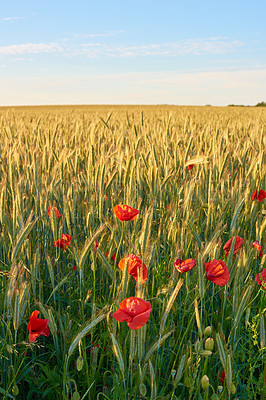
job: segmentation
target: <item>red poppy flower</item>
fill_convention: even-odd
[[[108,197],[105,193],[104,198],[107,202],[108,198]]]
[[[262,249],[260,243],[259,245],[259,241],[255,241],[253,244],[253,245],[260,253],[261,249]]]
[[[121,260],[119,262],[118,267],[123,271],[127,261],[128,263],[128,273],[137,281],[138,281],[138,277],[141,281],[141,283],[145,282],[147,279],[148,273],[148,269],[140,258],[133,254],[129,254]]]
[[[66,234],[63,233],[61,239],[58,239],[55,243],[54,241],[54,246],[60,248],[62,248],[65,252],[66,250],[66,249],[70,244],[70,242],[72,238],[70,235]]]
[[[233,253],[234,255],[238,253],[238,252],[242,247],[243,242],[243,238],[239,237],[240,236],[235,236],[236,240],[235,241],[234,251]],[[234,237],[232,238],[226,242],[223,248],[224,249],[226,257],[229,254],[232,242]]]
[[[230,276],[228,269],[226,265],[223,261],[215,259],[208,263],[205,263],[205,268],[207,275],[207,279],[211,281],[217,285],[222,286],[226,285],[228,283]]]
[[[266,197],[266,191],[262,190],[259,190],[259,193],[258,190],[257,190],[253,193],[252,198],[252,200],[256,200],[261,201],[265,199]]]
[[[196,264],[196,260],[191,258],[185,260],[177,259],[174,263],[175,268],[176,268],[179,273],[183,273],[188,271],[192,269]]]
[[[120,303],[119,308],[116,312],[112,315],[117,321],[122,322],[126,321],[129,328],[133,330],[139,329],[146,324],[150,316],[150,313],[152,309],[150,302],[144,300],[140,298],[134,297],[130,297],[125,299]]]
[[[266,289],[266,267],[265,269],[261,271],[261,272],[257,274],[255,278],[259,286],[262,286],[265,291]]]
[[[226,385],[225,372],[226,371],[222,371],[220,377],[220,382],[224,387]]]
[[[92,251],[96,252],[99,245],[99,242],[96,240],[95,239],[94,246],[94,250]]]
[[[48,325],[49,321],[48,319],[42,319],[38,318],[38,313],[39,315],[40,311],[36,310],[31,314],[30,320],[28,324],[29,336],[29,341],[31,342],[35,342],[37,338],[41,335],[45,336],[49,336],[51,334],[50,333]]]
[[[55,216],[55,218],[60,218],[61,216],[61,215],[58,209],[56,208],[58,207],[53,207],[54,212]],[[48,215],[51,219],[51,211],[49,206],[48,209]]]
[[[116,258],[116,253],[115,253],[111,256],[111,260],[115,260]],[[106,252],[105,257],[106,259],[110,254],[110,252]]]
[[[121,221],[131,221],[136,219],[138,214],[140,213],[140,211],[131,207],[130,206],[121,204],[114,207],[113,210],[117,218]]]
[[[71,267],[71,270],[74,271],[77,269],[77,266],[73,265],[75,266]]]
[[[184,161],[183,166],[183,168],[186,172],[186,168],[188,168],[188,170],[191,170],[193,168],[194,164],[190,164],[186,166],[185,167],[186,163]]]
[[[61,239],[64,240],[68,241],[69,243],[71,241],[72,237],[68,234],[66,234],[62,233]]]

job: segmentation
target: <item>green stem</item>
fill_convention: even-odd
[[[124,231],[125,229],[124,222],[122,222],[122,230],[120,240],[117,249],[117,253],[114,264],[114,270],[115,272],[116,271],[116,267],[118,258],[119,252],[124,236]],[[115,297],[115,292],[117,288],[116,279],[116,273],[114,272],[113,291],[113,297]]]
[[[66,383],[66,378],[68,366],[68,363],[69,359],[67,355],[65,358],[64,364],[63,377],[63,399],[67,399],[67,395],[65,391]]]

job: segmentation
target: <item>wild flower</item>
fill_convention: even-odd
[[[259,286],[262,286],[263,289],[266,290],[266,268],[261,271],[261,272],[257,274],[255,278],[257,283],[258,283]]]
[[[234,248],[233,255],[236,255],[241,248],[242,248],[243,242],[243,238],[239,237],[240,236],[235,236],[235,243]],[[226,242],[223,248],[224,249],[226,257],[229,254],[234,237],[231,238],[231,239]]]
[[[183,166],[183,168],[186,172],[186,167],[189,171],[190,170],[194,167],[194,164],[192,164],[186,165],[184,161]]]
[[[121,204],[114,207],[113,210],[117,218],[121,221],[131,221],[136,219],[138,214],[140,213],[140,211],[129,206],[127,205]]]
[[[193,268],[196,264],[196,260],[191,258],[185,260],[177,259],[174,263],[174,265],[178,272],[181,273],[187,272]]]
[[[148,270],[146,266],[141,259],[137,256],[133,254],[130,254],[125,257],[119,261],[118,266],[122,271],[126,268],[125,267],[126,263],[128,263],[128,272],[137,282],[139,278],[142,284],[144,282],[147,280],[148,274]]]
[[[60,218],[61,216],[61,214],[57,208],[58,207],[53,207],[54,212],[55,216],[55,218]],[[49,206],[48,209],[48,215],[51,219],[51,210]]]
[[[72,238],[70,235],[66,234],[63,233],[61,239],[58,239],[55,243],[54,241],[54,246],[58,248],[62,248],[65,252],[66,250],[66,249],[70,244],[70,242]]]
[[[40,311],[36,310],[32,312],[29,323],[28,322],[29,337],[29,341],[31,342],[35,342],[37,338],[41,335],[45,336],[49,336],[50,334],[49,328],[48,326],[49,320],[47,319],[42,319],[38,318]]]
[[[140,298],[134,297],[130,297],[125,299],[120,303],[119,308],[116,312],[112,315],[117,321],[122,322],[126,321],[129,328],[133,330],[139,329],[146,324],[150,316],[152,308],[150,302],[144,300]]]
[[[207,279],[211,281],[217,285],[222,286],[226,285],[228,283],[230,276],[228,269],[226,265],[223,261],[215,259],[208,263],[205,263],[205,268],[207,275]]]
[[[254,243],[253,241],[253,246],[258,250],[260,258],[261,257],[263,256],[263,251],[261,246],[259,242],[260,241],[255,241]]]
[[[262,190],[259,190],[259,193],[258,190],[257,190],[253,193],[252,198],[252,200],[262,201],[263,200],[266,198],[266,191]]]
[[[94,250],[92,251],[96,252],[98,247],[99,247],[99,243],[98,240],[95,240],[94,245]]]

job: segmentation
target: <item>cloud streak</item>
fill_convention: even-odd
[[[74,35],[74,39],[83,39],[90,38],[107,37],[112,37],[125,32],[124,30],[119,30],[121,31],[111,31],[104,33],[98,33],[80,34],[76,34]]]
[[[220,54],[231,53],[243,47],[244,43],[237,40],[229,40],[226,38],[213,37],[215,38],[202,39],[202,38],[182,40],[174,42],[160,43],[155,43],[139,45],[108,44],[100,42],[90,42],[77,44],[73,44],[68,41],[60,42],[60,44],[56,42],[46,43],[29,43],[17,45],[4,46],[0,47],[0,55],[30,54],[43,53],[60,53],[66,56],[85,56],[90,58],[109,57],[119,57],[127,58],[153,56],[169,56],[171,57],[181,55],[197,55]],[[93,37],[97,38],[103,36],[108,36],[108,34],[99,34],[89,34],[85,37]]]
[[[119,57],[155,56],[171,56],[191,54],[193,55],[216,54],[221,54],[230,53],[245,45],[244,43],[237,40],[228,40],[225,38],[215,38],[203,39],[199,38],[197,39],[192,39],[182,40],[175,42],[161,43],[156,43],[144,45],[132,45],[128,46],[122,45],[112,45],[101,43],[89,43],[81,45],[80,48],[76,49],[76,54],[83,55],[94,58],[102,56]]]
[[[5,55],[32,54],[43,53],[60,52],[64,50],[57,43],[53,42],[49,43],[36,43],[38,44],[30,43],[18,45],[1,46],[0,49],[0,55]]]
[[[27,18],[25,17],[19,17],[15,16],[17,17],[6,17],[0,18],[0,21],[5,21],[3,22],[10,21],[23,20]]]

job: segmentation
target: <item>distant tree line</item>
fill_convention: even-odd
[[[266,107],[266,102],[263,101],[258,103],[254,106],[257,107]],[[234,106],[239,107],[248,107],[250,106],[242,105],[229,104],[228,107],[236,107]]]

